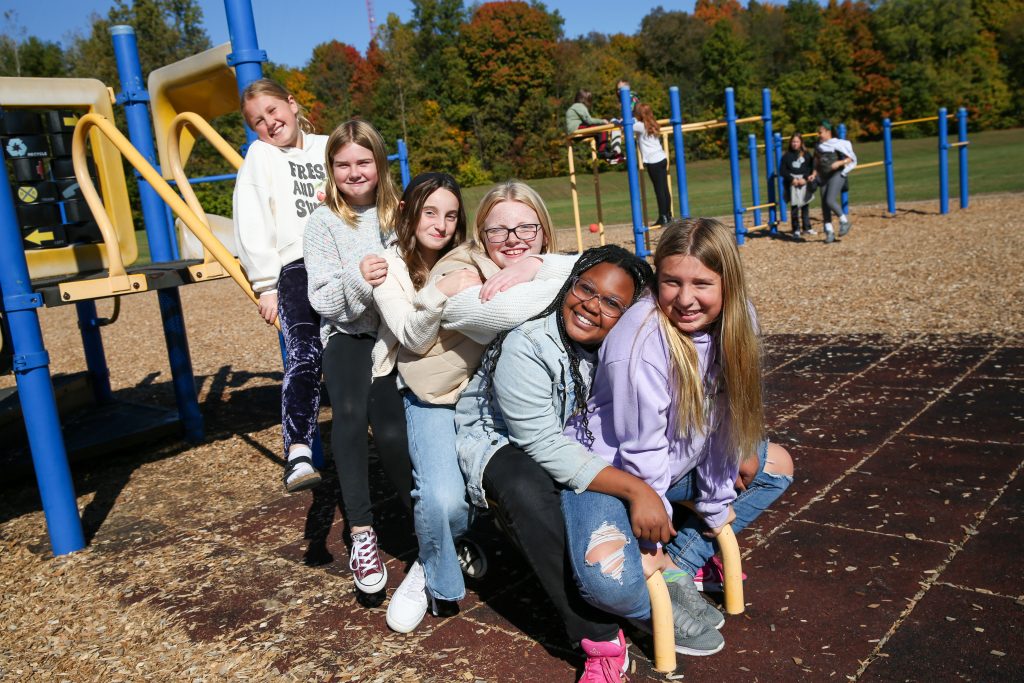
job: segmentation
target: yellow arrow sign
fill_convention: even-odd
[[[52,231],[46,232],[40,231],[39,229],[35,229],[28,235],[24,237],[25,241],[31,242],[37,245],[41,245],[45,241],[54,241],[54,234]]]

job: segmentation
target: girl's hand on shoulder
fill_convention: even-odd
[[[533,280],[543,264],[540,258],[533,256],[528,256],[520,261],[501,270],[485,282],[481,289],[480,296],[481,302],[487,302],[500,293],[507,290],[516,285]]]
[[[472,269],[466,269],[458,270],[448,274],[438,280],[435,286],[446,296],[450,298],[467,289],[476,286],[480,286],[482,283],[479,273]]]
[[[264,319],[267,324],[274,324],[278,317],[278,296],[276,292],[268,292],[260,295],[257,306],[259,311],[260,316]]]
[[[385,281],[388,269],[387,262],[383,257],[373,254],[369,254],[361,260],[359,267],[360,272],[368,284],[372,287],[377,287]]]
[[[711,528],[707,531],[703,532],[703,535],[708,538],[717,538],[719,535],[726,526],[731,524],[736,518],[735,512],[731,504],[728,509],[728,515],[726,521],[723,525],[717,527]]]
[[[633,533],[638,539],[653,543],[668,543],[676,534],[661,498],[650,486],[644,486],[629,498],[629,512]]]

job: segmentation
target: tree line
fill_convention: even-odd
[[[304,66],[266,65],[266,74],[283,82],[309,110],[314,123],[324,131],[356,115],[374,122],[388,140],[406,139],[414,170],[449,170],[469,187],[513,175],[529,179],[567,173],[563,114],[580,87],[594,92],[593,115],[611,117],[619,111],[615,83],[623,77],[659,117],[668,117],[668,86],[680,88],[684,120],[704,120],[723,116],[723,89],[735,87],[739,116],[759,115],[761,87],[771,87],[776,131],[811,131],[822,118],[846,123],[851,137],[880,136],[882,118],[905,119],[933,115],[939,106],[968,108],[975,130],[1024,124],[1024,0],[832,0],[824,7],[814,0],[790,0],[785,4],[730,0],[698,0],[693,13],[656,7],[644,17],[636,34],[565,36],[562,17],[537,0],[490,2],[468,6],[461,0],[414,0],[409,22],[390,14],[365,53],[335,40],[314,46]],[[211,46],[196,0],[118,0],[106,16],[93,16],[89,28],[65,46],[19,34],[9,12],[0,51],[0,75],[89,76],[118,87],[108,27],[120,23],[132,24],[138,33],[143,73]],[[687,136],[687,154],[699,158],[725,154],[723,134],[712,132]],[[219,125],[240,141],[237,116]]]

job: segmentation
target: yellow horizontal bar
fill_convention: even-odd
[[[851,172],[857,170],[871,168],[881,166],[886,163],[883,161],[877,161],[875,162],[871,162],[863,164],[858,164]]]
[[[776,203],[773,202],[751,206],[746,208],[747,211],[759,209],[775,207]]]
[[[736,119],[736,124],[741,124],[754,122],[762,120],[762,116],[758,115],[742,118]]]
[[[763,228],[770,227],[769,224],[765,223],[766,224],[761,224],[752,226],[747,230],[754,230]]]
[[[960,147],[969,145],[969,141],[965,141],[963,142],[951,143],[950,142],[949,147]]]
[[[936,121],[940,118],[937,116],[931,116],[908,120],[892,122],[890,127],[896,127],[904,125],[908,125],[916,123],[932,121]],[[946,118],[949,119],[955,118],[955,114],[948,114]]]

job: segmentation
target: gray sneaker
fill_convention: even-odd
[[[839,236],[844,236],[851,230],[852,226],[852,222],[848,220],[844,221],[840,220]]]
[[[834,242],[836,238],[835,230],[825,230],[825,244],[829,244]]]
[[[667,583],[670,598],[673,608],[673,616],[676,651],[682,654],[696,656],[705,656],[719,652],[724,646],[724,637],[706,620],[705,611],[710,605],[703,599],[690,579]]]

